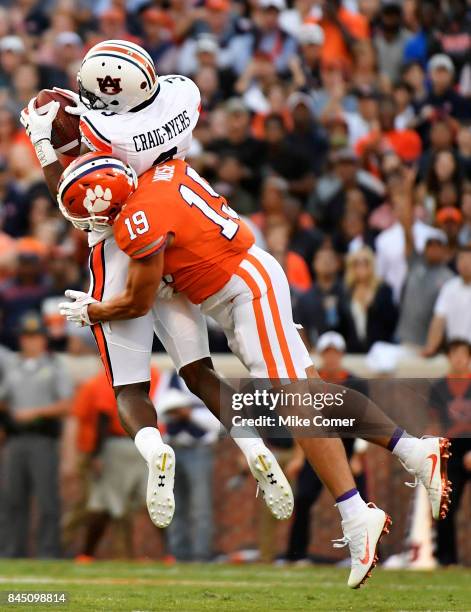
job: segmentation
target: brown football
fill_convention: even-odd
[[[50,89],[43,89],[38,94],[36,100],[36,108],[39,114],[46,113],[51,102],[55,100],[59,102],[60,106],[52,127],[52,145],[57,152],[70,157],[77,157],[80,153],[80,145],[79,116],[71,115],[65,111],[65,107],[73,104],[70,99],[61,94]]]

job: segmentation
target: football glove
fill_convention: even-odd
[[[60,106],[59,102],[55,101],[52,101],[50,107],[46,113],[41,115],[37,113],[35,106],[36,99],[34,96],[30,101],[27,107],[22,110],[20,117],[20,122],[24,127],[34,147],[40,140],[47,140],[51,141],[52,125]]]
[[[70,100],[72,104],[65,107],[65,111],[73,115],[79,116],[83,114],[89,110],[81,100],[79,94],[73,91],[56,87],[52,87],[54,91],[62,95]]]
[[[158,298],[163,299],[170,299],[174,296],[174,291],[173,287],[168,284],[163,280],[161,280],[158,290],[157,295]]]
[[[79,327],[90,326],[94,324],[90,320],[88,314],[88,305],[98,301],[85,292],[71,290],[65,291],[65,296],[73,301],[65,302],[61,302],[59,305],[59,311],[62,316],[66,317],[67,320],[74,323]]]

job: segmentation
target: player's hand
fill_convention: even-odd
[[[72,290],[67,290],[64,295],[72,301],[66,302],[59,303],[59,313],[69,321],[75,323],[78,327],[90,326],[94,324],[90,321],[88,313],[88,305],[98,302],[88,294],[84,292]]]
[[[53,90],[67,98],[71,101],[71,105],[65,107],[65,111],[72,115],[80,116],[89,110],[86,106],[81,100],[79,94],[71,90],[64,89],[56,87],[53,87]]]
[[[174,291],[173,287],[168,284],[163,280],[161,280],[158,290],[157,295],[158,298],[165,299],[170,299],[174,296]]]
[[[35,145],[41,140],[51,140],[52,126],[54,120],[57,114],[60,104],[56,101],[51,101],[49,110],[46,113],[41,115],[37,113],[35,106],[36,99],[35,97],[30,100],[27,108],[23,109],[20,116],[20,122],[24,127],[33,145]]]

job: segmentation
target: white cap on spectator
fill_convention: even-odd
[[[65,46],[69,45],[74,46],[82,46],[82,40],[79,35],[75,32],[69,31],[64,31],[66,32],[61,32],[56,36],[55,41],[56,46]]]
[[[157,407],[157,411],[158,415],[162,415],[174,409],[187,407],[191,407],[193,403],[192,398],[186,393],[180,390],[174,388],[170,388],[169,390],[162,394],[161,398],[158,403]]]
[[[336,332],[332,331],[328,331],[321,335],[318,340],[316,346],[317,352],[321,353],[329,348],[334,348],[342,353],[346,351],[346,344],[344,339],[342,335]]]
[[[429,60],[427,68],[429,73],[430,72],[436,69],[441,69],[439,68],[445,69],[453,75],[455,71],[454,65],[451,59],[448,55],[444,54],[436,54]]]
[[[444,245],[448,245],[448,240],[447,236],[445,232],[439,229],[435,228],[430,228],[430,230],[433,230],[426,236],[426,240],[425,244],[427,245],[430,242],[438,242]]]
[[[317,24],[311,23],[302,24],[298,31],[297,38],[300,44],[301,45],[305,45],[312,44],[320,46],[323,45],[325,39],[324,32],[321,26]]]
[[[238,97],[230,97],[226,102],[224,106],[227,113],[231,114],[234,113],[247,113],[248,111],[247,107],[244,102],[242,98]]]
[[[25,47],[23,42],[21,38],[17,36],[12,35],[10,36],[6,36],[0,39],[0,51],[10,51],[16,53],[25,53]]]
[[[287,105],[290,110],[292,110],[301,104],[308,108],[312,113],[313,109],[313,101],[311,97],[307,94],[302,92],[294,92],[287,98]]]
[[[285,10],[286,6],[285,0],[259,0],[259,4],[260,8],[264,9],[273,8],[278,9],[276,10],[281,11]]]
[[[203,52],[215,54],[219,51],[219,45],[217,41],[216,37],[210,34],[204,34],[197,38],[196,49],[196,53]]]

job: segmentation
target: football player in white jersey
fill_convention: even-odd
[[[153,62],[145,50],[127,41],[110,40],[95,45],[85,56],[77,77],[79,93],[60,89],[55,90],[71,99],[70,113],[79,115],[83,152],[90,150],[108,152],[131,166],[140,174],[157,164],[172,158],[183,159],[188,151],[199,113],[200,97],[198,88],[190,79],[179,75],[157,77]],[[114,388],[121,419],[149,466],[148,508],[152,520],[158,527],[167,527],[173,516],[174,455],[172,449],[163,443],[156,425],[155,410],[148,397],[150,373],[152,327],[186,384],[219,417],[219,406],[214,404],[214,390],[222,384],[214,371],[210,357],[206,323],[199,309],[183,296],[177,295],[168,300],[157,296],[154,309],[145,316],[111,325],[93,326],[93,332],[101,353],[106,353],[109,378]],[[293,510],[293,498],[290,486],[275,458],[254,430],[239,428],[230,433],[243,453],[271,511],[277,519],[288,519]],[[58,184],[63,168],[51,144],[52,124],[58,109],[58,102],[52,102],[46,115],[37,114],[34,98],[22,113],[21,120],[31,138],[51,193],[56,197]],[[111,231],[102,228],[89,232],[89,244],[93,249],[91,263],[99,245],[103,243],[99,264],[103,274],[103,297],[120,293],[125,287],[130,260],[117,247]],[[92,193],[86,195],[90,211],[96,213],[106,194]],[[97,285],[96,273],[91,265],[92,287]],[[89,299],[87,294],[76,294],[77,299]],[[129,176],[130,181],[136,182],[136,176]]]

